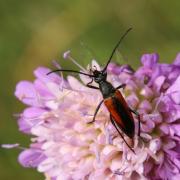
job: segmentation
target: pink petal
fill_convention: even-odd
[[[42,153],[41,151],[34,149],[26,149],[28,150],[24,150],[23,153],[22,151],[18,158],[18,161],[25,167],[37,167],[45,158],[45,157]]]
[[[180,66],[180,53],[178,53],[176,57],[174,62],[172,63],[179,66]]]
[[[51,70],[47,68],[43,67],[41,67],[37,68],[34,72],[35,76],[40,80],[45,83],[50,82],[54,82],[58,84],[61,82],[61,77],[55,73],[50,73],[52,74],[47,75]]]
[[[38,94],[36,90],[35,89],[33,84],[27,81],[21,81],[21,82],[17,84],[16,88],[15,95],[19,100],[28,105],[36,106],[40,106],[41,104],[39,100],[38,102]]]
[[[157,64],[159,58],[158,54],[154,53],[150,54],[144,54],[141,58],[141,63],[145,66],[151,68],[155,65]]]
[[[40,116],[44,113],[48,111],[43,109],[36,107],[38,108],[34,107],[32,107],[30,108],[25,109],[25,110],[22,115],[22,116],[18,121],[18,123],[20,131],[24,132],[25,133],[30,133],[32,127],[39,123],[39,122],[43,122],[42,118]]]

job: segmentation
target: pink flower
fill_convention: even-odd
[[[43,173],[53,180],[71,180],[87,179],[91,180],[138,179],[179,179],[180,173],[180,127],[179,123],[180,115],[180,53],[177,57],[173,64],[164,64],[158,63],[158,54],[146,54],[141,57],[142,66],[135,72],[128,66],[119,66],[115,64],[111,64],[108,68],[108,81],[112,83],[115,87],[125,82],[126,86],[122,93],[131,108],[138,111],[142,116],[141,134],[142,139],[136,135],[134,138],[134,147],[135,154],[129,149],[110,122],[109,119],[109,113],[103,104],[97,116],[96,121],[92,124],[86,123],[92,120],[97,105],[102,100],[102,96],[100,92],[85,86],[90,80],[87,76],[80,75],[80,80],[70,75],[65,79],[56,74],[47,75],[50,69],[39,67],[34,72],[36,78],[34,82],[22,81],[17,85],[15,93],[19,100],[28,106],[21,114],[18,122],[20,131],[32,135],[31,144],[29,148],[21,152],[19,158],[19,162],[25,167],[35,167],[38,171]],[[98,70],[100,68],[94,60],[93,62]],[[136,116],[134,116],[136,127],[138,122]]]

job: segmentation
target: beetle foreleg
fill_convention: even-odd
[[[93,81],[93,79],[88,83],[87,82],[86,86],[93,89],[100,89],[98,87],[90,85]]]
[[[87,84],[86,86],[93,89],[100,89],[98,87]]]
[[[93,119],[92,121],[88,122],[88,124],[91,123],[93,123],[95,120],[97,114],[100,108],[100,107],[104,101],[103,99],[98,105],[96,109],[94,114]]]
[[[111,122],[114,126],[118,132],[121,137],[124,141],[131,151],[135,154],[135,152],[134,151],[124,138],[120,131],[119,130],[116,124],[111,115],[110,114],[110,118]]]

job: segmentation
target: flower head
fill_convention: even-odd
[[[86,76],[80,75],[80,80],[70,75],[65,79],[61,76],[54,74],[47,75],[50,70],[43,67],[37,68],[34,72],[36,78],[34,82],[22,81],[17,85],[15,93],[19,100],[28,106],[21,114],[18,122],[20,131],[24,133],[32,135],[31,144],[29,148],[21,152],[19,156],[19,162],[25,167],[35,167],[40,172],[44,173],[51,179],[62,180],[97,179],[101,180],[108,179],[168,179],[173,177],[175,179],[180,176],[180,127],[179,123],[180,115],[180,55],[178,55],[173,64],[162,64],[157,62],[159,58],[157,54],[146,54],[141,57],[142,66],[135,72],[128,66],[121,66],[111,63],[108,68],[108,80],[115,87],[123,83],[127,84],[122,93],[129,106],[141,114],[141,139],[135,134],[133,146],[135,154],[129,149],[114,127],[110,122],[109,117],[109,113],[104,105],[101,108],[94,123],[89,124],[93,117],[93,115],[98,104],[102,99],[101,93],[95,89],[91,89],[85,86],[91,79]],[[134,114],[134,119],[137,132],[138,119]],[[100,68],[94,60],[93,62],[99,70]]]

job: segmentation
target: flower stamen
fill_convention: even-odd
[[[64,72],[60,71],[61,77],[62,77],[60,85],[60,90],[63,91],[64,85],[64,80],[63,73]],[[52,62],[54,66],[58,68],[59,69],[61,69],[61,67],[59,63],[55,60],[52,61],[54,62]]]
[[[80,65],[70,54],[71,54],[71,51],[69,50],[67,51],[63,54],[63,58],[66,59],[68,59],[81,69],[82,71],[87,72],[87,70]]]

